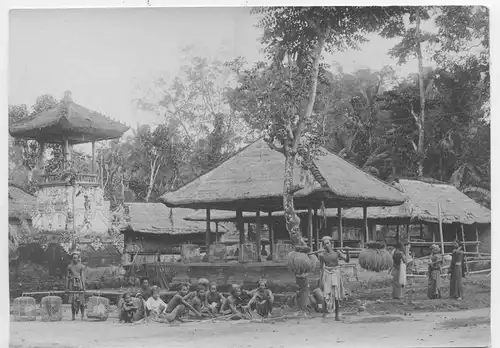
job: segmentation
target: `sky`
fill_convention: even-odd
[[[168,8],[37,10],[14,10],[10,12],[9,43],[9,104],[22,104],[33,105],[38,95],[50,94],[59,99],[63,97],[64,91],[70,90],[75,102],[88,108],[100,112],[134,127],[138,124],[156,124],[162,120],[157,115],[137,110],[131,101],[137,95],[138,87],[147,88],[155,78],[163,74],[174,76],[187,58],[182,48],[191,45],[195,54],[227,60],[242,56],[250,63],[263,58],[259,41],[261,30],[255,27],[256,18],[250,15],[249,8]],[[367,67],[376,71],[386,65],[393,65],[401,76],[416,72],[417,61],[410,61],[403,67],[396,67],[396,61],[388,56],[387,52],[398,41],[383,39],[373,34],[368,43],[362,45],[361,50],[336,53],[325,58],[326,63],[338,62],[346,72]]]

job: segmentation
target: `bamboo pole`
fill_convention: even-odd
[[[399,225],[400,224],[396,225],[396,241],[399,242],[400,240],[400,234]]]
[[[338,218],[338,230],[340,243],[340,247],[343,248],[344,244],[343,239],[343,232],[342,213],[342,208],[339,207],[337,210]]]
[[[308,214],[307,229],[308,243],[311,250],[313,249],[313,238],[312,225],[313,221],[312,219],[313,217],[312,208],[310,205],[308,208]]]
[[[368,233],[368,224],[367,211],[367,207],[363,207],[363,214],[364,228],[364,232],[365,244],[367,243],[369,238]]]
[[[442,254],[444,257],[444,242],[442,224],[441,207],[442,206],[438,203],[437,202],[438,214],[439,224],[439,228],[441,247]]]
[[[257,210],[256,215],[256,239],[255,241],[257,249],[257,262],[260,262],[261,260],[261,225],[260,210]]]
[[[216,237],[215,235],[216,239],[217,240],[215,240],[217,244],[220,240],[219,231],[219,223],[217,222],[215,222],[215,226],[216,230],[215,229]]]
[[[269,221],[268,224],[269,233],[270,245],[270,251],[271,259],[272,259],[274,251],[274,231],[272,221],[272,212],[268,212]]]
[[[313,232],[315,236],[316,244],[316,250],[319,250],[319,231],[318,220],[317,209],[314,209],[313,229]]]
[[[244,227],[244,223],[242,210],[237,210],[236,215],[237,224],[237,228],[239,232],[239,253],[238,257],[240,262],[244,261],[243,260],[243,245],[245,242]]]
[[[465,242],[465,236],[463,224],[460,224],[462,239],[463,243],[464,259],[466,269],[466,273],[469,273],[468,268],[468,266],[465,253],[467,252]]]

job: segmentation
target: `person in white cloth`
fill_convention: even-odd
[[[320,276],[321,288],[323,295],[323,317],[325,317],[327,313],[335,311],[335,320],[340,322],[339,309],[339,302],[345,299],[345,291],[343,285],[339,264],[339,259],[349,262],[349,253],[345,256],[339,251],[334,248],[331,242],[331,237],[325,235],[322,240],[324,250],[319,254],[320,266]]]
[[[160,316],[162,314],[166,313],[167,305],[160,297],[159,294],[160,290],[158,286],[152,286],[151,288],[152,296],[147,299],[146,303],[146,307],[149,313],[153,314],[153,312],[156,316]]]

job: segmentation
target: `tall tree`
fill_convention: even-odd
[[[233,154],[245,136],[248,130],[246,126],[234,113],[230,108],[227,99],[226,91],[231,82],[231,70],[218,60],[195,56],[188,60],[186,64],[181,67],[181,71],[172,79],[158,78],[150,88],[135,100],[137,106],[141,109],[154,112],[163,117],[166,123],[173,122],[179,126],[179,135],[186,139],[185,146],[192,154],[192,169],[199,175],[216,165],[229,156]]]
[[[295,246],[306,246],[300,231],[300,221],[294,210],[294,193],[301,189],[301,185],[293,182],[293,173],[296,160],[315,175],[315,179],[323,185],[328,185],[314,169],[313,159],[322,143],[321,138],[318,134],[316,124],[312,116],[316,99],[318,80],[323,78],[321,60],[323,51],[334,52],[358,48],[360,43],[366,41],[364,34],[380,29],[388,18],[398,15],[399,11],[396,7],[272,7],[255,9],[253,13],[261,16],[260,26],[264,31],[262,39],[270,64],[259,63],[250,69],[243,69],[241,62],[233,62],[233,67],[240,77],[238,86],[233,95],[234,100],[242,99],[234,104],[245,114],[248,121],[255,126],[266,127],[268,145],[285,156],[283,199],[287,229]]]

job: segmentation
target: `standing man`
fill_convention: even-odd
[[[345,294],[340,270],[339,263],[339,259],[349,262],[349,253],[345,256],[334,248],[331,242],[331,237],[325,236],[322,241],[324,249],[324,251],[319,254],[320,266],[320,273],[321,287],[323,295],[323,316],[324,318],[329,311],[335,311],[335,320],[340,322],[339,311],[339,302],[345,298]]]
[[[78,294],[72,293],[69,294],[69,301],[71,304],[72,316],[72,320],[75,320],[75,316],[80,310],[81,314],[81,319],[84,320],[84,309],[85,303],[84,298],[85,284],[85,266],[81,262],[80,253],[76,250],[71,253],[72,258],[72,262],[68,265],[67,272],[66,287],[66,291],[82,291]]]

